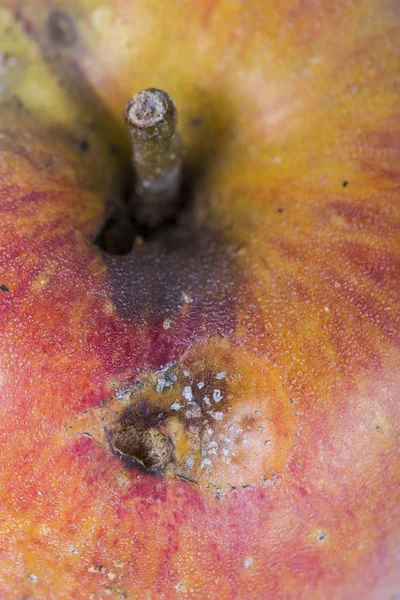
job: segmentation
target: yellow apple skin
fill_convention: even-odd
[[[278,2],[121,0],[66,2],[2,0],[0,15],[0,286],[0,440],[0,599],[41,599],[160,598],[392,600],[400,593],[400,359],[399,320],[400,227],[399,8],[397,2]],[[118,192],[131,157],[121,112],[132,94],[150,85],[168,91],[178,106],[187,167],[193,174],[191,220],[122,256],[108,256],[92,243],[104,220],[106,201]],[[158,414],[169,410],[166,422],[175,447],[175,461],[160,474],[150,473],[114,450],[110,440],[115,423],[143,407]],[[167,364],[177,379],[160,392],[160,372]],[[188,387],[202,416],[188,416]],[[185,476],[184,462],[193,458],[193,476]],[[169,408],[175,402],[183,404],[175,416]]]

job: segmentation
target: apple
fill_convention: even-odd
[[[399,7],[394,1],[328,2],[105,0],[3,0],[0,12],[0,322],[1,340],[0,597],[6,599],[194,598],[243,599],[395,599],[400,592],[400,358],[399,313],[400,233]],[[132,95],[150,86],[167,91],[177,106],[184,158],[182,198],[173,218],[154,228],[142,228],[127,211],[127,192],[132,184],[131,147],[123,112]]]

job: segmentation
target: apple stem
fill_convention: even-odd
[[[177,110],[169,95],[162,91],[154,88],[149,88],[138,93],[128,103],[125,112],[125,119],[131,131],[133,150],[133,165],[136,178],[133,201],[133,208],[136,218],[140,224],[149,227],[155,227],[173,215],[174,211],[179,200],[179,190],[181,182],[182,162],[182,154],[180,137],[177,130]]]

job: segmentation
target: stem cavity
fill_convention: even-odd
[[[133,165],[136,179],[134,191],[133,208],[136,218],[140,224],[150,228],[155,227],[173,215],[179,201],[179,191],[181,183],[182,161],[181,141],[177,129],[177,110],[171,98],[163,91],[153,88],[149,88],[138,93],[129,102],[125,111],[125,119],[131,131],[133,150]]]

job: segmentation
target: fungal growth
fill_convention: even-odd
[[[121,459],[127,468],[144,470],[155,475],[180,478],[207,489],[219,496],[236,488],[263,485],[267,482],[273,483],[285,469],[293,449],[299,442],[297,435],[299,427],[298,407],[292,403],[273,366],[260,359],[256,359],[243,348],[234,348],[226,340],[216,338],[195,346],[186,352],[177,363],[169,365],[159,371],[143,373],[135,382],[117,390],[114,398],[102,408],[87,412],[77,429],[90,436]]]

